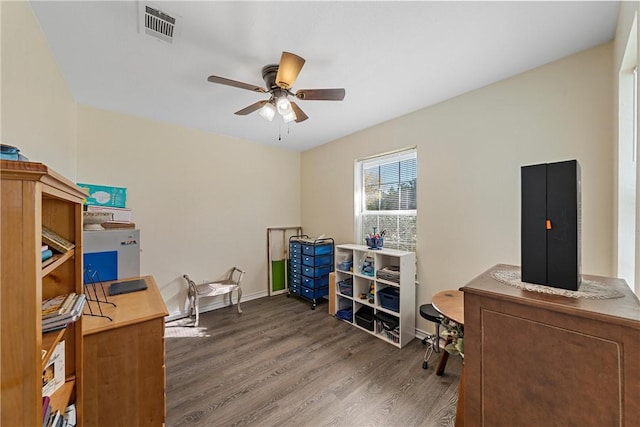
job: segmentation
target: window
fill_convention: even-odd
[[[637,17],[634,18],[618,76],[618,121],[618,153],[617,166],[618,172],[617,193],[617,247],[616,276],[625,279],[636,294],[640,294],[640,242],[637,242],[637,205],[640,199],[640,188],[636,185],[638,170],[637,154],[638,124],[638,70],[637,41]]]
[[[413,148],[356,161],[355,174],[355,211],[356,215],[355,238],[357,243],[364,244],[364,240],[369,234],[378,233],[384,233],[384,247],[416,252],[417,228],[417,150]]]

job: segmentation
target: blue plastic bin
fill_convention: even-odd
[[[387,287],[377,292],[379,304],[383,308],[397,312],[399,312],[399,305],[400,289],[392,287]]]

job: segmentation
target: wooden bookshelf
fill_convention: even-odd
[[[51,399],[54,409],[63,409],[70,403],[76,403],[78,425],[82,425],[82,319],[62,330],[44,334],[42,332],[41,304],[44,299],[71,292],[82,293],[82,203],[87,194],[73,183],[41,163],[9,161],[4,160],[0,162],[1,174],[1,231],[0,334],[1,356],[0,377],[1,383],[0,426],[42,425],[42,371],[58,342],[65,340],[65,384],[53,393]],[[76,247],[59,256],[44,269],[41,261],[42,227],[47,227]]]

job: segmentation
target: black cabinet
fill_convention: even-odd
[[[521,210],[522,214],[521,231],[521,249],[522,281],[572,290],[577,290],[580,284],[580,231],[581,193],[580,166],[576,160],[526,166],[521,168]]]

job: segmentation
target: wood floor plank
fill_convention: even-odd
[[[450,426],[454,425],[461,364],[458,357],[450,358],[445,375],[436,377],[434,370],[438,355],[432,356],[428,370],[422,369],[422,358],[426,349],[418,339],[399,349],[326,313],[327,305],[322,303],[313,311],[305,300],[280,295],[244,302],[242,316],[231,307],[200,314],[200,326],[195,329],[187,319],[166,323],[167,426]]]

